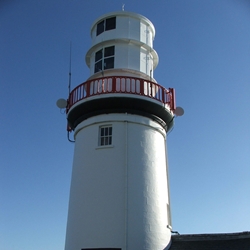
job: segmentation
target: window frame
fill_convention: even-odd
[[[113,144],[113,126],[110,124],[105,125],[99,126],[98,143],[98,147],[103,147],[112,146]]]
[[[97,25],[96,32],[96,36],[97,36],[101,34],[105,31],[105,20],[100,21]]]
[[[115,64],[115,46],[113,45],[111,46],[105,47],[101,49],[96,52],[95,53],[95,60],[94,73],[97,73],[104,70],[109,69],[113,69]]]
[[[96,31],[96,36],[100,35],[101,34],[106,31],[116,29],[116,16],[112,16],[114,17],[110,17],[102,20],[98,23],[97,22]]]

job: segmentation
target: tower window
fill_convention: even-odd
[[[106,19],[106,25],[105,30],[111,30],[116,28],[116,17],[114,17]]]
[[[108,69],[114,68],[114,62],[115,46],[109,46],[111,47],[107,47],[100,50],[95,53],[95,68],[94,73]]]
[[[115,29],[116,27],[116,17],[110,17],[112,18],[108,18],[104,20],[103,20],[97,24],[96,35],[97,36],[105,31]]]
[[[104,20],[102,21],[101,22],[97,24],[96,36],[97,36],[102,33],[104,32]]]
[[[99,135],[99,146],[112,145],[112,126],[102,126],[101,128],[100,126]]]

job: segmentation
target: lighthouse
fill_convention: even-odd
[[[71,91],[66,103],[59,100],[58,105],[66,108],[68,133],[72,132],[75,143],[66,235],[65,250],[111,249],[116,250],[161,250],[169,248],[171,237],[171,220],[166,143],[167,132],[172,128],[176,109],[175,100],[175,92],[173,88],[168,89],[157,83],[154,77],[154,71],[158,63],[158,56],[153,47],[153,42],[155,35],[155,29],[150,20],[139,14],[123,11],[119,11],[106,14],[98,18],[93,24],[90,31],[92,43],[85,57],[86,63],[90,70],[90,77]]]

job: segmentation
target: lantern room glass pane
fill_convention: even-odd
[[[95,73],[103,70],[102,67],[102,60],[98,62],[95,64]]]
[[[100,61],[98,60],[102,59],[102,52],[103,50],[102,49],[98,51],[95,53],[95,62]]]
[[[108,31],[106,30],[111,30],[116,28],[116,17],[114,17],[106,19],[106,25],[105,30]]]
[[[110,58],[104,59],[104,70],[107,69],[115,68],[114,67],[114,57],[112,57]]]
[[[95,54],[95,64],[94,73],[96,73],[102,71],[106,69],[109,69],[114,68],[114,62],[115,46],[110,46],[108,47],[107,47],[97,51]]]
[[[104,32],[104,20],[102,21],[101,22],[97,24],[96,36],[97,36],[102,33]]]
[[[116,28],[116,17],[110,17],[112,18],[108,18],[104,20],[103,20],[97,24],[96,32],[96,36],[97,36],[104,32],[105,31],[111,30]]]
[[[107,57],[115,55],[114,54],[114,50],[115,46],[109,46],[111,47],[106,47],[104,50],[104,57]]]

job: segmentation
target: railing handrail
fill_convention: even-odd
[[[108,77],[103,77],[89,80],[79,85],[72,90],[69,95],[67,108],[66,111],[68,114],[69,109],[75,104],[80,101],[87,98],[94,96],[105,94],[119,93],[124,94],[133,94],[141,96],[145,96],[158,101],[169,106],[170,110],[175,110],[175,90],[172,88],[167,89],[155,82],[139,78],[127,76],[106,76]]]

